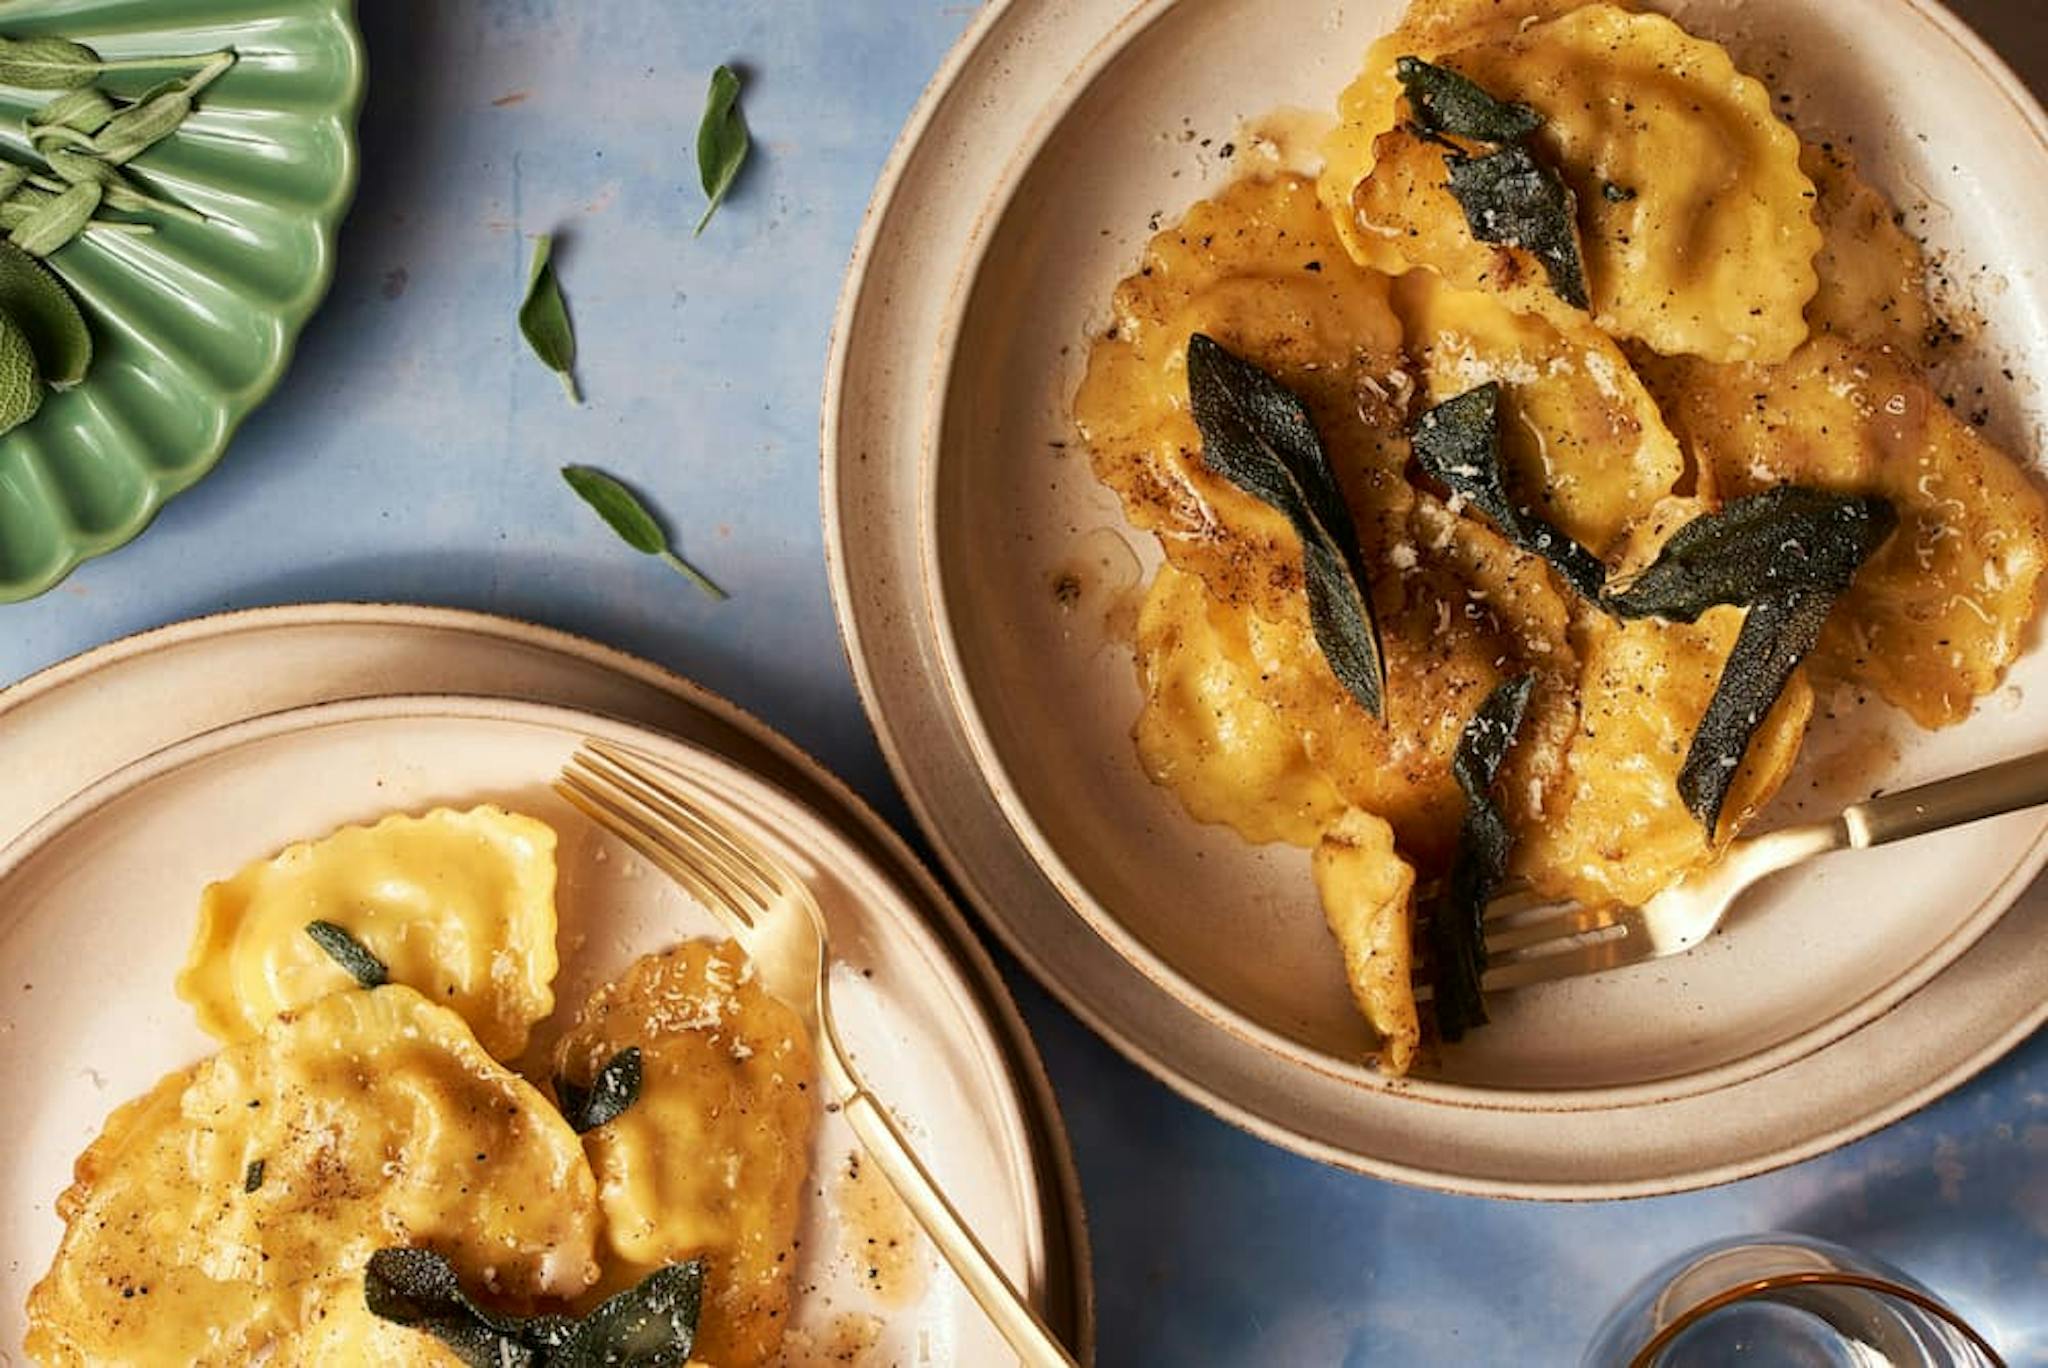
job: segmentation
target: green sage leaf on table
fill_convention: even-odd
[[[741,78],[727,65],[718,66],[711,77],[706,105],[697,136],[697,154],[701,184],[708,201],[695,233],[700,235],[726,196],[750,151],[750,134],[738,100],[741,89]]]
[[[1422,469],[1484,515],[1515,545],[1548,561],[1575,591],[1593,603],[1600,603],[1607,568],[1597,556],[1526,506],[1515,502],[1507,489],[1500,449],[1499,382],[1487,382],[1432,408],[1421,417],[1412,433],[1412,449]]]
[[[719,585],[674,552],[668,536],[657,518],[630,489],[603,472],[589,466],[568,466],[561,471],[565,481],[627,545],[644,554],[656,557],[690,580],[712,598],[721,602],[729,596]]]
[[[681,1368],[693,1348],[704,1297],[705,1265],[700,1259],[664,1266],[579,1318],[551,1315],[523,1318],[491,1312],[468,1295],[447,1258],[428,1249],[386,1248],[372,1254],[363,1273],[366,1309],[381,1319],[431,1335],[472,1368]]]
[[[1576,223],[1576,197],[1555,170],[1538,160],[1528,148],[1517,143],[1477,157],[1454,152],[1444,156],[1450,174],[1449,189],[1463,211],[1475,239],[1530,251],[1544,268],[1553,292],[1577,309],[1590,307]]]
[[[1428,133],[1443,134],[1496,144],[1517,143],[1535,132],[1545,122],[1542,115],[1526,105],[1498,100],[1471,80],[1449,69],[1407,54],[1396,59],[1396,76],[1406,94],[1414,123]]]
[[[12,243],[0,239],[0,312],[15,321],[30,343],[42,381],[60,390],[82,382],[93,358],[92,336],[74,298],[47,268]]]
[[[89,86],[105,67],[97,53],[82,44],[55,37],[20,39],[0,38],[0,84],[35,90],[68,90]]]
[[[575,1084],[565,1077],[557,1077],[552,1081],[562,1114],[576,1132],[581,1134],[611,1122],[627,1111],[638,1098],[642,1083],[642,1055],[639,1048],[629,1046],[614,1054],[599,1071],[588,1087]]]
[[[536,238],[527,291],[519,312],[519,324],[526,341],[542,362],[559,375],[571,403],[582,402],[574,376],[577,340],[552,264],[553,237],[545,234]]]
[[[1726,799],[1753,738],[1764,723],[1797,667],[1817,642],[1837,595],[1824,590],[1795,590],[1751,604],[1687,752],[1676,783],[1682,800],[1711,838],[1717,832]]]
[[[60,127],[89,137],[105,126],[118,111],[112,99],[98,88],[88,87],[65,92],[34,111],[25,120],[33,138],[38,129]]]
[[[1433,1001],[1439,1035],[1446,1042],[1458,1042],[1466,1031],[1487,1021],[1481,985],[1486,963],[1484,920],[1486,905],[1505,877],[1514,838],[1492,794],[1498,775],[1520,731],[1534,685],[1534,676],[1526,674],[1498,684],[1465,727],[1453,757],[1452,770],[1468,804],[1445,890],[1433,901],[1426,919],[1433,969]]]
[[[11,232],[11,240],[16,247],[34,257],[44,257],[67,244],[89,225],[104,198],[104,188],[97,183],[88,182],[70,186],[33,210],[20,225]]]
[[[1213,472],[1286,516],[1301,542],[1304,585],[1316,640],[1333,672],[1353,698],[1373,716],[1381,716],[1386,684],[1383,651],[1370,600],[1370,585],[1354,522],[1319,434],[1304,402],[1276,379],[1199,332],[1188,340],[1187,365],[1191,412],[1202,438],[1204,464]]]
[[[323,920],[313,920],[304,927],[306,934],[339,965],[353,976],[362,988],[373,989],[388,983],[388,970],[382,962],[347,930],[334,923]]]
[[[1712,606],[1750,604],[1796,590],[1819,590],[1834,596],[1846,589],[1862,564],[1889,538],[1899,522],[1894,507],[1881,496],[1846,494],[1793,485],[1781,485],[1729,501],[1721,509],[1690,521],[1667,540],[1653,563],[1608,591],[1607,604],[1617,615],[1692,622]]]
[[[10,431],[32,418],[40,409],[44,392],[33,346],[26,332],[12,317],[0,312],[0,434]]]

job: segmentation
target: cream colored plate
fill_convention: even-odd
[[[825,496],[837,607],[872,715],[914,808],[989,921],[1049,985],[1134,1057],[1241,1123],[1339,1163],[1461,1190],[1569,1197],[1664,1191],[1734,1177],[1842,1143],[1964,1078],[2045,1015],[2037,994],[1965,953],[1993,928],[2048,855],[2040,817],[2022,815],[1909,845],[1825,862],[1762,891],[1726,935],[1688,958],[1497,1000],[1497,1022],[1426,1075],[1394,1087],[1355,1063],[1364,1043],[1299,852],[1263,852],[1191,821],[1140,773],[1127,736],[1139,700],[1128,657],[1105,630],[1152,559],[1089,476],[1065,417],[1089,329],[1159,213],[1170,216],[1260,152],[1242,122],[1277,105],[1325,109],[1401,4],[1378,0],[1280,14],[1257,0],[1015,0],[984,17],[935,86],[887,173],[845,293],[827,397]],[[2048,120],[1962,26],[1917,0],[1787,0],[1770,6],[1691,3],[1686,16],[1780,78],[1812,125],[1851,135],[1866,164],[1955,263],[2007,263],[1975,294],[1991,338],[2013,358],[2048,357],[2048,307],[2032,267],[2034,230],[2048,221]],[[1882,780],[1893,787],[2048,743],[2048,657],[2034,655],[1982,717],[1932,738],[1905,734]],[[1998,385],[2000,436],[2032,445],[2042,396]],[[2041,909],[2030,898],[1994,942],[2038,973]],[[1944,985],[1978,967],[2012,991],[1951,995]],[[1282,154],[1313,139],[1299,113],[1270,126]],[[1084,583],[1080,607],[1062,609],[1050,588],[1066,572]]]
[[[165,1056],[204,1049],[168,988],[199,884],[246,857],[206,841],[268,849],[265,823],[321,826],[415,802],[536,788],[579,719],[515,704],[463,701],[448,707],[357,703],[364,715],[302,728],[303,718],[265,718],[186,743],[186,755],[141,762],[165,774],[123,804],[175,800],[132,841],[107,837],[96,799],[75,805],[96,852],[81,878],[143,878],[138,897],[77,913],[163,926],[157,937],[122,936],[127,1012],[106,1014],[91,996],[64,992],[66,974],[104,985],[61,954],[38,966],[25,946],[55,924],[74,881],[25,902],[15,882],[0,906],[34,911],[1,921],[0,1068],[68,1101],[38,1123],[36,1156],[17,1167],[0,1229],[0,1317],[19,1317],[20,1295],[45,1261],[57,1228],[47,1209],[75,1151],[124,1092],[139,1088]],[[106,648],[0,695],[0,764],[31,781],[0,805],[0,840],[66,788],[66,778],[102,774],[121,757],[223,719],[314,696],[386,691],[405,678],[425,687],[489,687],[588,697],[746,753],[746,764],[799,782],[828,808],[841,809],[844,793],[771,731],[653,667],[558,634],[468,614],[428,610],[341,607],[266,611],[184,625]],[[835,828],[776,790],[702,750],[673,750],[788,834],[843,898],[839,914],[858,916],[859,952],[878,975],[861,983],[871,1064],[894,1081],[881,1090],[930,1133],[941,1163],[952,1168],[1055,1323],[1073,1340],[1092,1340],[1085,1252],[1069,1157],[1034,1054],[989,966],[925,879],[904,877],[900,846],[863,810]],[[917,1335],[943,1355],[978,1352],[987,1331],[948,1275],[936,1274],[914,1313],[891,1312],[893,1342],[907,1363]],[[621,902],[639,930],[607,955],[672,934],[671,903],[653,878],[636,881]],[[148,1034],[152,1052],[94,1049],[90,1038],[137,1013],[155,1013],[167,1030]],[[261,784],[242,822],[223,816],[239,782]],[[161,856],[150,852],[182,816],[198,833]],[[402,745],[381,754],[362,740],[393,726],[409,728]],[[318,753],[331,763],[315,786],[300,779],[300,758]],[[822,1256],[816,1274],[839,1310],[858,1303],[828,1286],[837,1270]],[[208,771],[226,777],[201,806],[187,800]],[[820,1150],[821,1164],[843,1156],[846,1136],[833,1134]],[[551,808],[582,857],[574,816]],[[18,1342],[19,1324],[0,1319],[0,1345]],[[499,728],[486,747],[470,742],[478,725]],[[79,728],[80,709],[118,724]],[[806,1246],[829,1250],[831,1230],[820,1228]],[[423,744],[449,762],[422,767]],[[402,722],[373,718],[397,708],[415,716]],[[596,870],[628,868],[616,856]]]

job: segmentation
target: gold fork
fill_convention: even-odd
[[[1852,805],[1830,821],[1789,827],[1758,837],[1733,841],[1718,861],[1636,907],[1567,905],[1524,891],[1498,897],[1487,906],[1487,970],[1481,982],[1487,991],[1505,990],[1617,968],[1691,950],[1720,925],[1739,896],[1762,878],[1831,851],[1872,847],[2048,803],[2048,752],[2042,752]]]
[[[992,1323],[1029,1368],[1076,1364],[956,1211],[882,1104],[864,1084],[837,1033],[830,1004],[830,953],[822,914],[808,886],[778,858],[758,846],[705,803],[680,791],[679,780],[632,752],[592,739],[572,758],[554,785],[561,796],[666,873],[719,918],[748,955],[765,990],[800,1016],[815,1043],[823,1075],[849,1126]]]

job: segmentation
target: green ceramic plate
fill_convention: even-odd
[[[14,0],[0,4],[0,35],[59,34],[89,43],[107,58],[237,49],[238,65],[210,88],[181,132],[137,159],[130,170],[208,217],[205,225],[159,220],[151,237],[87,233],[49,260],[83,304],[98,347],[85,384],[47,399],[38,417],[0,440],[0,601],[18,601],[48,589],[83,560],[119,548],[140,533],[167,499],[195,483],[217,463],[237,426],[279,382],[299,332],[331,283],[336,230],[353,194],[356,176],[355,125],[366,78],[352,0]],[[25,152],[22,116],[49,96],[0,87],[0,140],[14,156]],[[153,79],[146,73],[107,78],[104,88],[135,96]]]

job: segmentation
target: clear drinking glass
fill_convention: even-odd
[[[1877,1259],[1822,1240],[1787,1233],[1727,1239],[1692,1251],[1662,1266],[1640,1283],[1602,1325],[1583,1358],[1584,1368],[2001,1368],[2004,1363],[1987,1339],[1911,1277]]]

